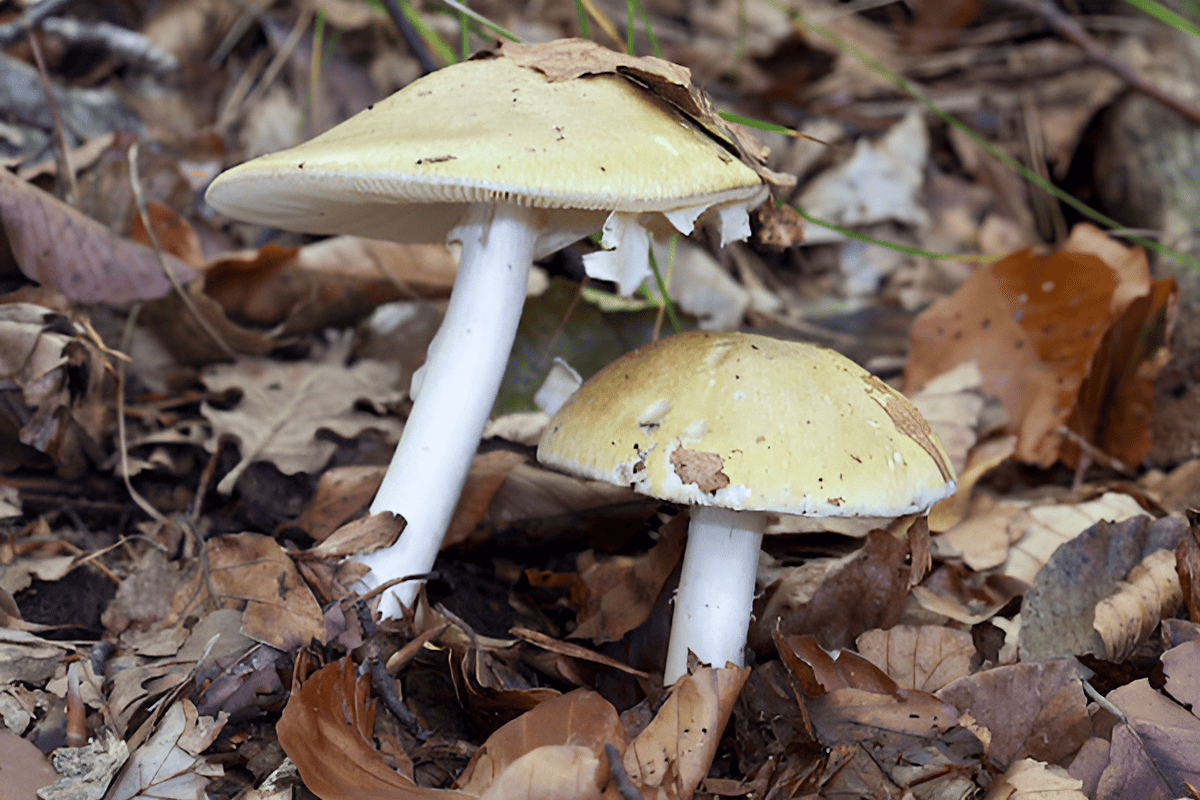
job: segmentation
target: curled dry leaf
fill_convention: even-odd
[[[749,668],[720,668],[702,667],[678,680],[651,722],[626,748],[622,762],[626,772],[648,800],[688,800],[708,772],[735,701],[749,673]]]
[[[295,764],[306,786],[322,800],[468,800],[473,796],[459,791],[434,789],[418,786],[410,775],[401,774],[387,764],[371,739],[375,712],[374,704],[368,699],[370,680],[368,676],[356,678],[354,664],[348,656],[315,672],[292,694],[276,727],[280,745]]]
[[[25,275],[75,301],[121,304],[162,297],[173,289],[152,249],[116,236],[105,227],[52,196],[21,180],[6,170],[0,170],[0,220],[16,261]],[[196,278],[196,271],[174,256],[164,253],[164,259],[182,283]]]
[[[1098,522],[1076,538],[1058,548],[1044,568],[1038,572],[1024,598],[1021,612],[1020,653],[1023,661],[1048,660],[1087,653],[1102,657],[1107,651],[1106,643],[1096,625],[1097,605],[1115,592],[1137,564],[1155,551],[1164,550],[1172,553],[1186,531],[1187,523],[1174,517],[1153,521],[1148,516],[1138,516],[1119,523]]]
[[[1058,428],[1065,425],[1127,465],[1139,464],[1149,445],[1148,428],[1152,411],[1152,378],[1161,360],[1172,316],[1174,289],[1171,280],[1152,283],[1144,253],[1115,244],[1094,227],[1080,224],[1063,250],[1043,258],[1026,249],[975,272],[949,297],[931,306],[916,319],[911,330],[912,354],[905,368],[905,390],[914,390],[955,365],[973,360],[979,364],[986,390],[1000,398],[1011,418],[1011,430],[1017,434],[1016,458],[1048,467],[1061,457],[1074,464],[1079,452],[1064,448]]]
[[[781,568],[755,604],[755,616],[751,624],[749,640],[752,647],[759,653],[772,650],[775,628],[784,633],[813,633],[823,647],[831,650],[849,646],[859,633],[874,628],[887,628],[899,621],[910,576],[906,544],[887,533],[877,530],[868,534],[861,549],[842,558],[809,562],[801,566]]]
[[[545,701],[495,731],[477,752],[460,777],[459,785],[463,792],[484,797],[573,797],[568,791],[581,791],[580,797],[597,796],[608,777],[604,749],[606,744],[612,744],[619,752],[625,749],[625,732],[614,707],[593,691],[581,689]],[[544,762],[544,772],[533,769]]]
[[[917,626],[899,625],[887,630],[870,630],[857,637],[858,652],[885,671],[889,677],[902,687],[934,692],[953,681],[970,674],[976,651],[972,635],[967,631],[934,625]]]
[[[686,540],[686,516],[678,515],[661,529],[659,541],[646,553],[636,556],[619,556],[599,561],[590,551],[580,556],[578,563],[580,577],[587,589],[587,608],[579,614],[579,624],[570,638],[589,638],[598,643],[618,641],[648,618],[656,603],[666,582],[682,556]]]
[[[0,404],[0,469],[14,469],[22,464],[45,467],[44,453],[66,478],[80,477],[88,466],[88,457],[100,460],[99,444],[110,426],[115,386],[106,356],[83,328],[62,315],[41,306],[28,303],[0,304],[0,396],[10,398]]]
[[[1151,553],[1130,571],[1126,579],[1118,584],[1113,593],[1099,602],[1095,607],[1093,626],[1105,645],[1101,657],[1112,662],[1122,662],[1131,655],[1137,645],[1146,640],[1162,620],[1174,615],[1182,605],[1182,595],[1176,570],[1176,556],[1172,549],[1163,549]]]

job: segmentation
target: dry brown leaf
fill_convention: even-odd
[[[1122,662],[1132,654],[1137,645],[1146,640],[1161,621],[1174,615],[1182,604],[1182,595],[1176,570],[1176,558],[1173,550],[1165,549],[1153,552],[1132,569],[1126,579],[1118,584],[1115,591],[1096,605],[1093,626],[1104,644],[1103,659],[1116,663]]]
[[[1187,515],[1190,527],[1182,534],[1180,542],[1176,549],[1176,571],[1180,582],[1182,598],[1187,608],[1189,619],[1193,621],[1200,620],[1200,510],[1190,511]]]
[[[199,239],[191,225],[173,209],[158,202],[151,201],[146,203],[146,211],[159,246],[163,252],[177,258],[194,269],[202,268],[204,260]],[[153,243],[145,228],[140,214],[135,214],[132,221],[130,237],[134,242],[152,248]]]
[[[245,602],[242,631],[246,636],[286,652],[310,645],[314,641],[323,645],[325,639],[324,620],[321,609],[288,555],[273,538],[259,534],[243,533],[214,537],[207,542],[208,560],[213,588],[222,598],[233,598]]]
[[[956,707],[961,714],[968,714],[991,735],[986,758],[996,767],[1004,769],[1017,759],[1028,757],[1054,763],[1061,763],[1075,753],[1092,733],[1079,665],[1074,659],[1030,664],[1017,664],[985,670],[951,683],[937,693],[938,697]]]
[[[1200,708],[1200,640],[1192,640],[1176,646],[1165,652],[1160,658],[1166,680],[1164,690],[1181,705],[1195,709]]]
[[[828,746],[838,743],[893,739],[900,737],[924,740],[937,737],[954,727],[959,717],[953,705],[944,702],[934,695],[913,690],[902,690],[895,695],[850,688],[842,688],[810,701],[808,709],[813,725],[822,743]]]
[[[318,541],[322,541],[365,508],[373,498],[386,470],[386,466],[339,466],[325,470],[321,473],[312,499],[302,513],[292,524]]]
[[[510,791],[529,784],[530,778],[536,778],[546,793],[527,795],[531,797],[572,796],[561,792],[582,788],[586,795],[597,796],[608,775],[604,752],[605,744],[611,744],[621,753],[625,748],[625,732],[614,707],[594,691],[581,689],[545,701],[495,731],[477,752],[460,777],[459,785],[463,792],[485,796],[523,798],[524,793],[498,794],[501,786]],[[533,775],[530,770],[539,760],[535,755],[554,759],[543,775]]]
[[[648,618],[667,580],[682,556],[686,542],[686,515],[678,515],[660,530],[660,540],[647,552],[638,556],[618,556],[599,561],[589,550],[578,558],[579,575],[587,590],[587,607],[580,613],[578,627],[570,634],[570,638],[589,638],[598,643],[618,641]]]
[[[1130,494],[1107,492],[1095,499],[1071,503],[1048,502],[1034,505],[1021,501],[1002,501],[987,511],[967,518],[938,537],[939,554],[960,556],[967,565],[977,571],[1000,567],[1003,574],[1030,584],[1059,547],[1075,538],[1099,520],[1120,521],[1144,514],[1144,510]]]
[[[735,701],[749,673],[749,668],[719,668],[703,667],[679,679],[649,725],[630,742],[624,753],[623,765],[628,775],[642,790],[643,797],[652,800],[687,800],[708,772]]]
[[[773,634],[777,627],[783,633],[814,634],[822,647],[832,650],[850,646],[857,635],[873,628],[887,628],[899,621],[910,575],[907,545],[886,532],[876,530],[868,534],[861,549],[842,558],[777,569],[762,596],[756,599],[749,639],[751,646],[760,653],[773,649]],[[760,570],[760,581],[765,574]]]
[[[1018,435],[1015,457],[1046,467],[1061,457],[1072,458],[1072,451],[1063,451],[1058,427],[1068,425],[1103,449],[1123,443],[1128,449],[1108,452],[1128,464],[1138,464],[1145,452],[1141,433],[1112,430],[1116,420],[1144,428],[1149,424],[1143,383],[1153,374],[1161,343],[1165,341],[1172,290],[1167,282],[1152,286],[1143,252],[1116,245],[1092,226],[1078,224],[1065,248],[1044,258],[1027,249],[975,272],[953,295],[933,305],[915,320],[911,332],[912,354],[906,366],[905,386],[912,391],[955,365],[975,360],[983,374],[985,390],[1001,399],[1010,416],[1013,431]],[[1137,319],[1122,318],[1138,298],[1152,298],[1131,312]],[[1117,399],[1133,404],[1127,408],[1116,408]],[[1136,345],[1141,336],[1146,346]]]
[[[3,169],[0,173],[0,220],[15,259],[25,275],[75,301],[121,304],[157,298],[171,292],[172,286],[151,249],[115,236],[104,226]],[[196,272],[177,258],[163,254],[168,266],[182,283],[196,278]]]
[[[347,237],[334,237],[297,249],[267,245],[257,251],[225,255],[210,264],[205,273],[204,290],[231,318],[259,325],[278,326],[279,336],[297,335],[329,327],[341,327],[359,320],[380,304],[400,300],[447,297],[457,271],[454,257],[441,245],[407,245]]]
[[[243,393],[240,401],[232,409],[222,409],[206,402],[201,410],[215,430],[207,446],[215,450],[223,436],[231,436],[241,444],[243,454],[253,452],[255,461],[269,461],[285,474],[319,472],[337,448],[336,442],[316,435],[323,429],[349,439],[368,429],[379,430],[396,439],[401,426],[394,417],[357,410],[362,402],[381,404],[399,401],[395,370],[381,361],[362,360],[349,367],[339,364],[336,349],[328,355],[328,363],[292,362],[247,358],[230,365],[214,365],[206,370],[202,379],[210,390],[221,393],[235,388]]]
[[[186,698],[169,708],[152,736],[133,752],[120,774],[105,796],[109,800],[123,800],[201,796],[211,780],[224,774],[222,766],[203,759],[201,753],[209,747],[223,728],[228,715],[222,713],[217,719],[199,716],[195,706]]]
[[[1029,800],[1033,798],[1040,800],[1088,800],[1082,789],[1083,783],[1067,774],[1062,768],[1032,759],[1022,759],[1012,763],[1009,767],[989,788],[985,800]]]
[[[487,540],[491,532],[483,524],[487,518],[491,502],[512,471],[527,460],[526,455],[508,450],[496,450],[478,455],[472,460],[465,483],[442,543],[443,548],[463,544],[477,545]]]
[[[781,188],[789,188],[797,183],[794,176],[773,171],[766,166],[767,149],[741,128],[731,125],[721,118],[709,97],[692,83],[690,69],[656,57],[636,57],[602,47],[587,39],[564,39],[555,42],[554,46],[540,45],[533,47],[506,41],[501,45],[498,55],[526,67],[536,69],[553,81],[577,79],[586,75],[617,74],[668,103],[737,150],[743,162],[755,170],[764,180]]]
[[[468,800],[474,796],[460,791],[432,789],[418,786],[410,776],[401,774],[388,766],[371,739],[375,710],[369,699],[370,680],[367,675],[356,679],[354,664],[348,656],[318,670],[293,692],[276,727],[280,745],[295,764],[306,786],[322,800]]]
[[[1109,765],[1101,776],[1096,796],[1100,798],[1173,798],[1193,796],[1187,786],[1200,787],[1200,765],[1195,756],[1195,744],[1200,735],[1200,720],[1192,713],[1156,692],[1145,679],[1139,679],[1110,692],[1106,698],[1127,718],[1113,729],[1109,754]]]
[[[64,477],[77,478],[103,456],[98,446],[110,429],[116,384],[104,353],[80,325],[49,309],[29,303],[0,304],[0,399],[0,469],[14,469],[23,465],[45,467],[53,463]]]
[[[338,528],[317,545],[304,552],[295,554],[297,560],[321,560],[338,559],[369,552],[389,546],[395,542],[404,529],[405,523],[403,518],[388,512],[379,512],[347,523]]]
[[[970,674],[976,651],[972,635],[966,631],[940,626],[917,626],[899,625],[887,630],[870,630],[859,636],[856,643],[859,653],[879,667],[901,687],[935,692],[951,682]]]
[[[1153,521],[1148,516],[1138,516],[1119,523],[1099,522],[1056,550],[1047,565],[1037,575],[1024,597],[1021,616],[1020,649],[1022,660],[1031,661],[1066,657],[1086,653],[1102,657],[1106,650],[1105,639],[1097,629],[1097,605],[1116,592],[1136,565],[1155,551],[1168,551],[1163,567],[1173,567],[1173,552],[1188,527],[1181,519],[1169,518]],[[1124,627],[1110,621],[1118,632]],[[1115,631],[1104,634],[1112,638]]]

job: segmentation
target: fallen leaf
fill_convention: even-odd
[[[973,637],[969,632],[946,627],[929,625],[919,626],[898,625],[887,630],[873,630],[865,632],[858,637],[856,644],[859,653],[874,663],[901,687],[935,692],[955,680],[969,675],[977,655]]]
[[[368,676],[356,677],[352,659],[345,657],[318,670],[293,691],[276,727],[280,745],[295,764],[306,786],[322,800],[466,800],[473,795],[458,791],[419,787],[409,775],[404,775],[389,767],[371,739],[375,713],[374,704],[368,700],[370,681]]]
[[[1139,431],[1150,423],[1146,384],[1153,375],[1168,327],[1170,283],[1151,284],[1145,255],[1138,249],[1116,246],[1095,228],[1081,223],[1062,250],[1045,257],[1026,249],[973,273],[955,293],[920,313],[911,330],[912,354],[905,367],[905,391],[914,391],[955,365],[973,360],[979,364],[986,391],[1000,398],[1011,419],[1011,428],[1018,436],[1015,457],[1046,467],[1061,457],[1072,458],[1073,451],[1064,451],[1058,428],[1068,425],[1097,445],[1123,443],[1129,447],[1116,456],[1135,466],[1144,454],[1149,440]],[[1116,420],[1135,425],[1140,430],[1116,432]],[[1129,405],[1118,409],[1113,404],[1119,397]],[[1134,309],[1135,300],[1150,297]],[[1132,308],[1133,319],[1122,316]]]
[[[288,555],[273,538],[261,534],[243,533],[214,537],[207,542],[208,560],[213,588],[218,594],[218,600],[233,599],[245,602],[242,631],[245,635],[286,652],[314,643],[324,644],[325,634],[321,609]]]
[[[1087,654],[1103,657],[1106,650],[1104,639],[1095,627],[1097,604],[1113,593],[1136,565],[1157,549],[1172,553],[1186,530],[1186,523],[1178,518],[1166,518],[1154,521],[1144,515],[1118,523],[1098,522],[1076,538],[1058,548],[1044,568],[1038,572],[1024,598],[1021,616],[1020,650],[1022,661],[1038,661]]]
[[[1094,613],[1093,626],[1105,646],[1100,658],[1116,663],[1125,661],[1139,644],[1147,640],[1161,621],[1175,615],[1182,603],[1182,595],[1176,570],[1176,558],[1173,548],[1153,551],[1131,570],[1125,580],[1119,582],[1112,594],[1097,603]]]
[[[997,777],[989,789],[985,800],[1071,800],[1088,800],[1082,789],[1083,783],[1067,774],[1063,768],[1032,759],[1022,759],[1013,762],[1003,774]]]
[[[202,377],[207,387],[216,393],[236,389],[243,396],[233,409],[221,409],[206,401],[201,411],[214,427],[208,446],[215,450],[222,436],[230,436],[241,444],[243,455],[252,454],[255,461],[269,461],[285,474],[318,473],[336,449],[336,442],[316,435],[324,429],[347,439],[369,429],[380,430],[395,439],[401,424],[392,417],[358,410],[359,403],[368,402],[380,407],[385,403],[399,400],[395,371],[382,361],[365,360],[348,367],[337,363],[286,362],[263,359],[245,358],[234,364],[209,366]]]
[[[1110,692],[1106,698],[1127,718],[1113,729],[1108,766],[1102,774],[1097,791],[1097,798],[1171,798],[1192,796],[1187,786],[1200,787],[1200,766],[1195,758],[1195,743],[1200,734],[1200,720],[1192,713],[1156,692],[1145,679],[1139,679]]]
[[[628,776],[642,788],[644,798],[667,800],[688,800],[709,770],[734,703],[749,673],[749,668],[720,668],[702,667],[678,680],[650,723],[629,744],[624,753],[623,764]]]
[[[161,297],[173,289],[151,249],[114,235],[108,229],[54,197],[21,180],[6,170],[0,170],[0,220],[16,260],[25,275],[73,300],[83,302],[122,304]],[[181,283],[192,281],[198,273],[177,258],[165,253],[162,257]]]
[[[1058,764],[1077,751],[1091,734],[1091,722],[1082,685],[1081,666],[1073,659],[995,667],[955,681],[940,690],[937,696],[971,717],[991,734],[986,759],[1000,769],[1006,769],[1013,761],[1027,757]]]
[[[134,751],[106,796],[110,800],[131,800],[139,798],[170,800],[174,798],[202,796],[210,780],[225,774],[222,767],[203,758],[201,754],[211,745],[224,726],[227,714],[216,719],[199,716],[191,702],[184,699],[169,708],[152,736]]]

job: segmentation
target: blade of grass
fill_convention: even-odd
[[[880,246],[892,250],[910,255],[942,260],[954,260],[975,263],[989,263],[1003,258],[1006,254],[985,255],[970,255],[935,252],[876,238],[848,228],[816,218],[797,205],[788,203],[806,222],[841,233],[849,238],[868,244]]]
[[[460,43],[461,60],[465,61],[469,59],[470,53],[470,20],[464,11],[458,11]]]
[[[493,22],[481,14],[470,9],[456,0],[442,0],[443,3],[455,11],[465,15],[475,22],[496,34],[519,44],[522,40],[517,36],[501,26]]]
[[[582,38],[591,38],[589,25],[586,10],[582,0],[574,0],[575,9],[580,29],[580,34]]]
[[[1166,7],[1154,0],[1124,0],[1127,4],[1131,5],[1175,29],[1200,38],[1200,27],[1188,19]]]
[[[424,22],[419,13],[405,0],[398,0],[400,9],[404,17],[411,25],[425,43],[437,54],[444,64],[452,64],[457,63],[458,59],[454,50],[434,31]]]
[[[1124,225],[1096,210],[1042,178],[993,145],[967,125],[939,107],[933,100],[880,62],[826,28],[806,21],[796,12],[767,0],[763,0],[788,14],[796,24],[828,41],[840,50],[854,57],[870,69],[886,79],[902,92],[920,101],[928,111],[963,133],[1007,167],[1018,173],[1029,182],[1080,212],[1084,216],[1111,229],[1126,229]],[[1190,268],[1200,270],[1200,260],[1144,237],[1130,235],[1129,239],[1146,249],[1171,259]]]
[[[677,334],[682,333],[682,326],[676,312],[674,304],[668,293],[661,273],[658,267],[654,252],[653,244],[651,243],[648,248],[649,262],[661,299],[662,304],[670,320],[673,331]],[[670,249],[670,268],[672,268],[675,250],[675,237],[672,237]]]
[[[626,51],[628,55],[636,55],[635,38],[635,17],[640,18],[644,29],[649,39],[653,53],[657,57],[662,58],[662,51],[653,32],[648,16],[640,0],[627,0],[626,41]]]

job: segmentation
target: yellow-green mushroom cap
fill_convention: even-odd
[[[403,241],[443,242],[471,203],[506,202],[547,210],[548,228],[563,222],[574,231],[563,244],[599,228],[610,211],[678,213],[689,222],[702,209],[733,202],[758,204],[769,192],[757,173],[666,103],[618,75],[608,74],[554,82],[541,73],[504,57],[463,62],[429,74],[316,138],[283,151],[263,156],[226,171],[208,189],[207,200],[225,215],[263,225],[322,234],[352,234]]]
[[[569,473],[629,486],[641,493],[679,503],[822,517],[894,517],[923,511],[955,491],[954,474],[944,449],[924,418],[904,396],[850,360],[826,348],[749,334],[696,332],[666,338],[621,357],[588,380],[554,416],[538,448],[538,461]]]

